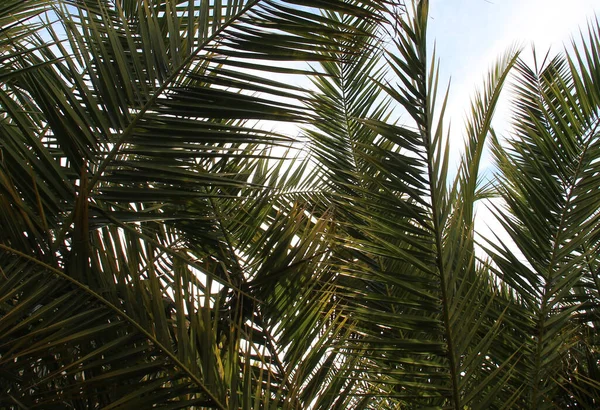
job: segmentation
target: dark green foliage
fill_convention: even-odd
[[[445,109],[447,95],[438,84],[438,61],[427,49],[428,0],[406,5],[396,1],[312,0],[192,1],[182,0],[107,0],[9,1],[0,10],[0,409],[38,408],[395,409],[429,408],[484,409],[597,408],[600,392],[598,341],[600,161],[600,30],[596,21],[575,51],[530,67],[512,49],[498,60],[473,102],[465,132],[466,144],[456,177],[451,179]],[[475,243],[475,203],[495,195],[502,199],[495,212],[509,235]],[[490,127],[500,92],[513,72],[513,132],[503,141]],[[480,184],[480,165],[488,136],[499,168],[493,186]],[[274,121],[302,132],[299,136],[269,130]],[[311,91],[294,83],[301,75],[313,81]]]

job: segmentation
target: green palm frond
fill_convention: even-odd
[[[497,140],[494,149],[501,172],[500,189],[508,211],[497,214],[519,253],[505,244],[496,246],[493,255],[500,277],[512,287],[530,316],[521,331],[533,337],[522,337],[523,371],[527,387],[522,398],[525,407],[548,408],[565,405],[561,398],[561,389],[580,392],[587,365],[582,364],[580,377],[577,369],[572,367],[567,374],[561,372],[560,361],[587,360],[577,352],[576,344],[583,342],[595,310],[597,287],[594,278],[597,274],[598,190],[598,91],[594,78],[600,64],[597,52],[600,44],[597,25],[590,27],[590,36],[573,56],[560,55],[543,65],[531,68],[522,61],[518,63],[514,102],[514,130],[504,149]],[[593,397],[597,388],[593,381],[587,386]],[[596,364],[588,371],[595,371]]]
[[[50,24],[48,13],[51,8],[51,2],[47,1],[29,0],[24,1],[12,0],[6,0],[0,7],[0,81],[6,82],[17,77],[28,70],[35,70],[37,66],[30,61],[31,52],[37,48],[44,48],[50,45],[37,43],[38,35]]]
[[[56,21],[44,26],[44,32],[8,48],[9,52],[29,50],[22,70],[2,79],[2,162],[0,172],[2,207],[2,326],[5,330],[0,358],[8,364],[0,378],[6,406],[50,407],[91,405],[141,407],[157,404],[190,408],[250,408],[284,403],[289,408],[302,408],[302,401],[288,384],[278,348],[249,284],[258,267],[247,253],[260,234],[249,234],[265,220],[267,226],[277,223],[276,203],[289,207],[283,195],[298,180],[302,168],[285,173],[280,165],[271,166],[270,147],[290,144],[288,137],[256,127],[256,121],[307,122],[311,113],[302,103],[309,95],[286,79],[308,71],[283,62],[322,61],[327,46],[339,43],[358,29],[320,13],[323,9],[374,20],[381,3],[341,1],[324,2],[252,1],[233,2],[72,0],[52,3]],[[52,352],[41,349],[45,342],[57,347]],[[342,53],[357,53],[350,43]]]
[[[332,219],[339,226],[333,235],[336,246],[331,263],[339,276],[335,280],[339,311],[353,323],[352,336],[340,342],[346,355],[356,362],[354,378],[368,382],[357,385],[355,394],[363,395],[365,406],[442,406],[483,408],[500,403],[512,392],[499,392],[499,387],[510,374],[507,363],[498,367],[487,354],[499,333],[505,310],[493,297],[494,286],[485,270],[477,268],[474,253],[473,230],[473,205],[479,158],[490,128],[490,119],[504,80],[515,59],[515,52],[508,53],[491,74],[485,93],[475,104],[476,116],[470,130],[469,152],[460,179],[460,190],[448,192],[448,150],[445,144],[443,122],[445,98],[440,103],[436,100],[437,70],[426,49],[427,2],[416,2],[412,13],[391,14],[392,41],[395,47],[385,54],[391,80],[378,73],[375,60],[363,58],[341,65],[326,65],[329,75],[316,83],[323,95],[319,107],[327,120],[317,125],[318,131],[310,132],[326,181],[335,189],[332,194]],[[391,98],[409,114],[413,124],[400,125],[387,122],[386,98]],[[381,106],[373,105],[379,98],[373,89],[373,81],[385,95]],[[361,73],[346,85],[344,73]]]
[[[1,323],[3,331],[2,351],[4,404],[30,407],[59,408],[71,401],[77,406],[114,405],[143,406],[147,403],[168,401],[172,398],[185,398],[190,405],[209,405],[218,408],[225,408],[194,372],[181,361],[192,356],[178,357],[171,349],[161,332],[168,331],[166,326],[150,322],[164,318],[165,313],[144,309],[144,299],[151,299],[156,296],[137,288],[135,294],[128,292],[129,298],[112,302],[61,271],[2,245],[3,255],[2,263],[5,280],[2,292],[4,303]],[[160,309],[166,309],[162,300],[152,302]],[[122,305],[129,306],[125,312]]]

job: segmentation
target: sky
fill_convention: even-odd
[[[585,33],[589,21],[600,16],[600,0],[431,0],[428,38],[436,48],[436,54],[440,60],[440,85],[445,84],[451,79],[451,86],[447,113],[452,121],[450,140],[452,159],[456,164],[463,146],[463,134],[465,113],[469,110],[471,94],[481,85],[488,70],[497,59],[513,45],[522,46],[522,57],[527,58],[532,55],[532,43],[537,53],[544,55],[549,50],[552,55],[569,47],[574,36],[578,38],[580,29]],[[484,203],[477,207],[476,228],[482,237],[493,238],[492,233],[500,234],[502,241],[507,239],[499,224]],[[510,137],[510,126],[508,121],[510,86],[503,91],[504,96],[497,108],[493,125],[500,137]],[[483,170],[493,171],[492,159],[487,154],[482,164]]]
[[[446,84],[451,78],[451,89],[448,114],[452,120],[454,135],[461,132],[465,113],[469,108],[470,97],[476,88],[480,87],[488,70],[497,59],[513,45],[522,46],[522,56],[526,58],[532,55],[531,47],[534,43],[538,54],[545,54],[549,49],[552,54],[560,51],[570,44],[571,38],[578,35],[580,28],[585,31],[588,23],[597,14],[600,18],[600,0],[431,0],[428,37],[431,42],[435,42],[436,53],[441,63],[441,84]],[[500,132],[505,131],[504,117],[507,106],[503,103],[496,117],[496,126]]]

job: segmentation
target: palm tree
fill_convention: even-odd
[[[325,48],[351,35],[357,29],[320,14],[328,10],[373,21],[382,10],[381,2],[303,1],[302,6],[286,1],[65,1],[56,2],[14,1],[2,5],[2,152],[1,328],[2,406],[6,408],[182,407],[215,408],[301,407],[311,399],[298,393],[311,371],[285,367],[269,319],[264,317],[248,284],[261,271],[273,273],[278,263],[292,271],[295,258],[284,253],[279,260],[271,252],[281,252],[300,227],[285,231],[281,223],[301,218],[304,210],[285,197],[285,186],[295,183],[302,170],[282,170],[283,162],[273,165],[271,148],[290,144],[290,138],[256,127],[256,121],[307,122],[311,113],[301,104],[307,93],[281,79],[304,72],[293,65],[276,64],[272,61],[319,61]],[[275,229],[281,229],[269,250],[261,239]],[[351,43],[343,53],[354,52]]]
[[[428,1],[415,1],[410,8],[396,1],[313,0],[191,1],[175,0],[108,0],[11,1],[0,11],[2,70],[0,192],[2,215],[0,250],[0,401],[2,408],[215,408],[219,409],[300,408],[595,408],[599,398],[597,338],[598,265],[597,180],[600,29],[596,26],[575,52],[530,68],[513,49],[497,62],[474,101],[466,129],[466,145],[456,178],[450,179],[445,120],[446,93],[438,92],[437,60],[427,49]],[[511,240],[491,238],[485,244],[475,244],[474,203],[497,193],[506,204],[495,209]],[[504,141],[494,135],[490,122],[501,90],[513,66],[517,83],[514,98],[514,134]],[[481,184],[480,162],[490,135],[499,171],[494,186]],[[294,138],[264,126],[274,122],[302,125],[302,135]],[[292,82],[297,76],[309,76],[314,92]],[[489,259],[478,259],[477,247],[487,248]],[[399,109],[409,121],[397,120]]]

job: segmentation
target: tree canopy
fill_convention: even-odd
[[[427,45],[428,1],[367,0],[3,0],[0,13],[0,409],[122,408],[251,409],[503,409],[598,408],[600,399],[599,305],[600,301],[600,23],[593,21],[572,50],[527,63],[515,49],[499,57],[474,97],[464,129],[465,145],[456,176],[450,170],[446,86],[438,83],[439,61]],[[475,205],[488,198],[507,235],[476,239]],[[491,122],[502,90],[510,81],[512,118],[510,135],[495,134]],[[490,182],[481,176],[482,154],[490,145],[498,169]]]

